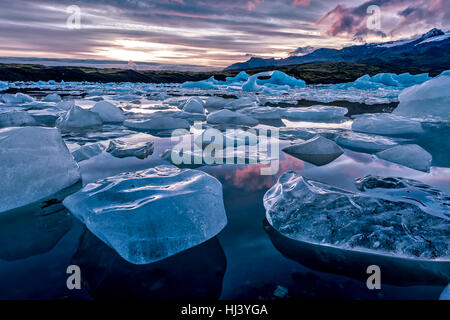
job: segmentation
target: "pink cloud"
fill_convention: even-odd
[[[308,6],[311,2],[311,0],[294,0],[294,3],[293,1],[292,6]]]
[[[450,0],[372,0],[355,7],[348,7],[342,4],[338,4],[335,8],[326,13],[322,18],[318,20],[317,24],[326,26],[326,33],[331,36],[342,35],[347,35],[359,38],[369,34],[390,35],[404,31],[409,32],[420,32],[435,27],[445,27],[450,21]],[[380,8],[381,18],[381,30],[372,30],[367,28],[367,19],[371,16],[367,12],[367,8],[372,5],[376,5]]]
[[[247,9],[250,11],[252,11],[257,7],[255,6],[263,2],[265,0],[253,0],[248,2]]]

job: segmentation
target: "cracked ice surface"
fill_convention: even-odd
[[[285,236],[296,240],[325,245],[329,245],[344,249],[352,249],[393,255],[401,257],[411,257],[427,259],[450,259],[449,243],[450,231],[450,224],[448,220],[427,214],[417,206],[409,203],[396,200],[385,200],[381,198],[351,192],[336,188],[326,184],[306,179],[291,171],[283,174],[275,185],[264,195],[264,205],[266,209],[266,218],[273,227]]]

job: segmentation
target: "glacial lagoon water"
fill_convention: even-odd
[[[448,282],[416,270],[417,266],[407,261],[391,261],[382,257],[366,257],[368,262],[383,262],[387,267],[382,274],[382,290],[368,290],[364,279],[368,277],[359,258],[347,252],[321,252],[319,248],[293,242],[279,234],[267,223],[263,200],[264,195],[284,172],[292,170],[306,178],[358,193],[354,180],[369,175],[402,177],[419,181],[450,195],[450,128],[447,123],[423,123],[424,134],[392,137],[395,141],[418,144],[433,156],[430,172],[417,171],[395,163],[379,159],[372,154],[344,149],[344,154],[329,164],[317,166],[281,152],[279,170],[275,175],[261,175],[260,171],[264,164],[230,164],[196,167],[222,182],[224,203],[229,223],[216,237],[202,244],[161,261],[146,265],[130,264],[94,235],[61,204],[62,198],[82,187],[77,185],[42,202],[0,215],[0,299],[97,299],[117,297],[127,299],[278,299],[283,298],[308,299],[437,299]],[[155,86],[153,97],[142,97],[138,91],[93,94],[97,87],[74,85],[70,90],[42,84],[40,89],[28,93],[38,98],[51,89],[68,99],[74,98],[77,105],[86,108],[92,106],[99,97],[117,104],[125,110],[127,119],[144,119],[157,112],[174,110],[186,97],[165,94],[174,89]],[[117,158],[104,151],[79,163],[83,185],[121,173],[142,170],[169,163],[160,156],[175,144],[166,134],[151,132],[154,145],[153,154],[143,160],[135,157]],[[306,140],[307,133],[333,138],[350,129],[352,121],[348,118],[337,121],[318,122],[287,120],[277,124],[280,128],[280,147],[288,146],[292,143]],[[85,144],[103,142],[141,132],[118,124],[106,124],[95,130],[63,132],[63,138],[71,151]],[[82,270],[83,290],[67,290],[67,265],[78,264]],[[291,91],[276,97],[267,94],[267,99],[288,104],[298,98]],[[391,102],[399,91],[395,89],[384,95],[378,91],[379,102]],[[259,127],[273,126],[270,121],[261,120]],[[330,259],[325,263],[316,257],[326,254]],[[331,88],[324,88],[327,98]],[[341,91],[340,96],[350,95]],[[203,91],[194,94],[202,96]],[[233,94],[229,91],[220,94]]]

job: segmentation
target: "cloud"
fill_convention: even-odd
[[[377,35],[382,36],[416,32],[422,32],[434,27],[448,27],[450,21],[449,17],[450,13],[450,0],[372,0],[353,7],[348,7],[340,3],[334,8],[326,13],[316,24],[326,26],[326,34],[333,36],[343,35],[350,36],[361,39],[368,35]],[[380,10],[380,18],[381,20],[380,29],[368,28],[367,21],[371,16],[372,12],[367,13],[370,6],[377,6]]]
[[[142,57],[148,61],[174,63],[208,65],[223,67],[245,59],[246,53],[262,57],[286,57],[298,47],[340,47],[351,44],[352,40],[342,39],[342,33],[364,36],[367,4],[378,3],[382,10],[382,31],[401,30],[412,33],[420,29],[416,26],[422,21],[424,27],[436,21],[444,23],[449,20],[448,0],[415,0],[367,1],[361,6],[351,5],[362,0],[348,0],[349,8],[342,5],[336,6],[336,0],[221,0],[96,0],[14,0],[0,0],[0,56],[9,56],[83,58],[98,58],[132,60]],[[66,8],[74,3],[81,8],[81,30],[70,30],[65,26],[68,15]],[[123,40],[132,40],[155,45],[147,48],[124,47]],[[419,21],[408,31],[408,21]],[[319,32],[325,27],[329,34],[325,37]],[[389,19],[393,14],[396,18],[395,24]],[[435,20],[433,14],[439,16]]]
[[[311,1],[312,0],[294,0],[294,3],[293,1],[292,6],[306,6],[310,5]]]
[[[307,46],[305,47],[299,47],[295,50],[291,52],[290,53],[291,56],[295,56],[304,55],[313,52],[316,48],[311,46]]]

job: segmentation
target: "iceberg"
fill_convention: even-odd
[[[206,120],[206,115],[202,113],[192,113],[181,111],[183,112],[176,112],[170,115],[175,118],[185,119],[190,122],[200,121],[201,122]]]
[[[1,81],[0,82],[0,91],[3,91],[8,89],[9,88],[9,84],[7,82]]]
[[[141,130],[156,130],[154,131],[163,130],[187,129],[191,128],[189,122],[184,119],[177,118],[171,117],[157,117],[152,119],[146,120],[126,120],[124,123],[125,126],[132,129]]]
[[[105,101],[100,101],[95,104],[91,111],[98,113],[102,119],[104,123],[122,123],[125,119],[125,117],[123,111],[112,103]]]
[[[449,209],[450,205],[450,197],[441,191],[419,181],[398,177],[384,177],[369,175],[362,178],[359,178],[355,180],[356,187],[362,192],[371,196],[393,201],[398,201],[411,203],[417,206],[423,211],[431,215],[448,220],[450,220],[450,213]]]
[[[280,71],[276,70],[276,71],[265,72],[259,73],[253,76],[254,77],[270,76],[270,78],[269,79],[259,80],[256,82],[260,85],[270,84],[275,85],[282,86],[286,85],[292,87],[298,88],[302,88],[306,87],[306,82],[300,79],[297,79],[286,74]]]
[[[202,114],[204,113],[204,109],[202,100],[198,98],[194,97],[191,97],[184,103],[180,106],[183,111],[190,113],[197,113]]]
[[[379,152],[398,145],[396,141],[391,138],[381,136],[359,133],[348,131],[340,134],[335,140],[337,144],[345,148],[360,152],[373,153]]]
[[[52,195],[61,190],[71,186],[81,179],[78,166],[61,137],[59,130],[54,128],[32,127],[20,127],[0,129],[0,213],[35,202]]]
[[[62,101],[61,101],[55,105],[55,108],[64,110],[68,110],[75,106],[75,101],[73,100],[64,100]]]
[[[19,92],[14,95],[10,94],[3,94],[1,97],[1,99],[4,103],[9,104],[21,104],[33,102],[34,100],[31,96]]]
[[[65,114],[60,116],[56,121],[56,126],[64,130],[77,129],[81,129],[99,126],[103,125],[103,121],[98,113],[87,110],[77,106],[72,106]]]
[[[75,161],[80,162],[87,160],[102,153],[106,148],[103,144],[99,142],[100,143],[94,143],[82,146],[72,152],[73,158],[74,156]]]
[[[411,168],[425,172],[429,172],[432,160],[432,155],[419,146],[414,144],[409,144],[407,145],[401,145],[390,148],[380,152],[376,154],[378,158],[395,163]]]
[[[346,89],[347,88],[354,87],[359,89],[368,90],[381,88],[388,87],[404,88],[416,85],[424,82],[430,79],[429,75],[427,73],[412,75],[409,73],[404,73],[399,75],[391,73],[380,73],[373,76],[367,75],[362,76],[353,82],[340,84],[337,85],[338,88]]]
[[[250,92],[254,92],[259,91],[263,88],[257,84],[257,77],[256,75],[249,78],[248,79],[243,85],[242,88],[243,91]]]
[[[62,101],[61,97],[57,94],[50,94],[46,96],[41,100],[44,102],[54,102],[58,103]]]
[[[264,202],[267,220],[272,227],[286,237],[299,241],[318,245],[361,252],[376,253],[383,255],[427,260],[432,261],[449,261],[450,255],[448,241],[450,234],[450,221],[429,215],[413,204],[397,201],[390,201],[351,192],[322,183],[306,179],[294,172],[290,171],[283,174],[278,181],[264,196]]]
[[[198,135],[194,139],[194,143],[198,146],[204,148],[208,146],[216,148],[236,147],[245,145],[250,146],[256,145],[258,143],[258,139],[257,135],[250,132],[239,129],[226,130],[225,134],[214,128],[209,128]]]
[[[38,125],[54,127],[56,121],[59,117],[59,112],[56,111],[51,109],[46,109],[44,110],[41,109],[37,110],[31,110],[27,111],[34,119],[37,123]]]
[[[280,120],[282,116],[282,112],[279,108],[267,107],[253,106],[255,107],[248,107],[241,110],[239,111],[242,113],[252,117],[258,120]]]
[[[341,120],[345,119],[344,117],[348,112],[347,108],[330,106],[315,105],[317,106],[305,107],[293,107],[283,111],[282,116],[289,120],[312,121],[326,121]]]
[[[212,113],[207,116],[207,122],[211,124],[227,124],[236,125],[255,126],[259,123],[256,119],[246,115],[226,109],[224,109]]]
[[[154,142],[149,140],[152,136],[145,134],[136,134],[134,135],[126,136],[119,139],[114,140],[110,141],[110,143],[106,151],[115,157],[119,158],[132,157],[136,157],[140,159],[144,159],[153,154],[154,148]]]
[[[182,88],[191,89],[214,89],[215,87],[214,85],[206,80],[207,81],[190,82],[186,82],[181,85]]]
[[[227,224],[227,219],[224,207],[221,183],[213,177],[203,172],[195,170],[181,170],[173,166],[158,166],[151,169],[118,175],[86,185],[82,190],[66,198],[63,203],[75,216],[83,222],[90,231],[112,248],[124,259],[134,264],[148,264],[161,260],[198,245],[216,236]]]
[[[254,107],[256,106],[256,102],[250,97],[245,97],[241,98],[228,100],[225,106],[224,107],[225,109],[229,109],[234,111],[240,109],[247,107]]]
[[[283,151],[293,156],[316,165],[319,166],[325,165],[333,161],[339,157],[344,153],[343,149],[334,142],[321,136],[317,136],[300,144],[295,145],[284,148]]]
[[[442,75],[416,86],[412,87],[406,89],[400,93],[399,98],[400,103],[393,113],[399,115],[407,117],[415,117],[423,120],[427,118],[448,121],[450,121],[450,76]]]
[[[238,82],[243,82],[247,81],[250,76],[244,71],[241,71],[240,73],[233,77],[226,77],[226,82],[230,84]]]
[[[365,114],[353,116],[354,120],[352,126],[352,130],[358,132],[375,134],[386,135],[400,135],[419,134],[423,132],[423,130],[420,122],[393,114],[381,113],[379,114]]]
[[[211,97],[210,97],[205,100],[205,107],[209,109],[223,109],[228,104],[230,100],[220,97],[213,96]]]
[[[5,112],[0,111],[0,128],[5,127],[32,126],[37,125],[37,124],[35,120],[31,115],[24,111],[12,110],[10,111],[3,111]]]

